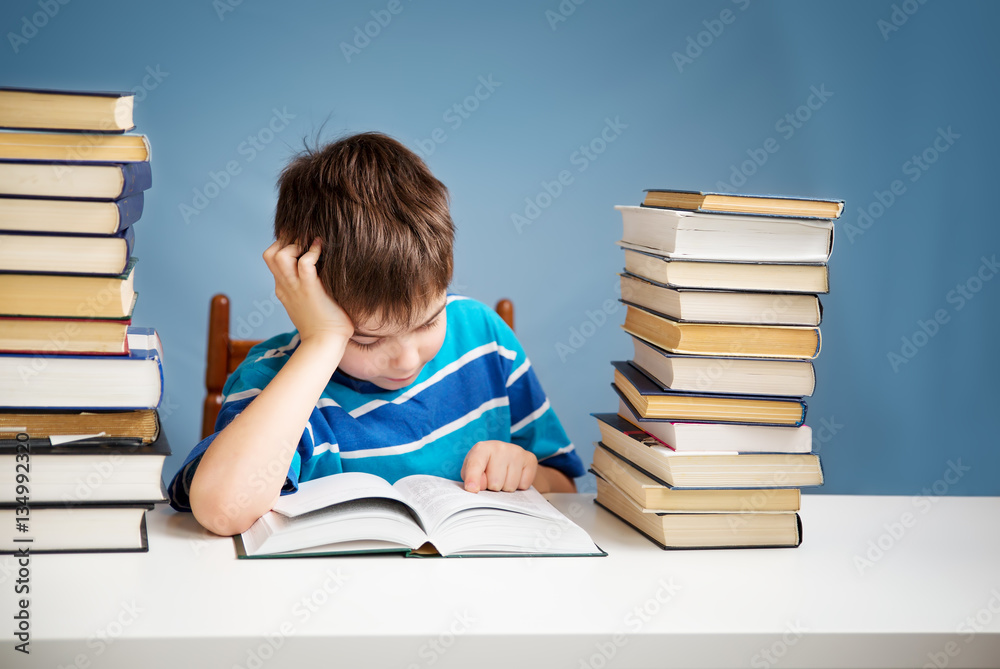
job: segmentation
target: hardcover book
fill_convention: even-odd
[[[685,323],[636,305],[626,303],[627,307],[625,322],[622,328],[630,334],[672,353],[706,356],[723,356],[765,358],[812,359],[819,354],[821,346],[821,335],[819,327]]]
[[[17,498],[16,471],[17,453],[30,451],[30,497],[32,509],[36,503],[88,504],[102,502],[152,503],[166,501],[162,479],[162,469],[166,458],[171,452],[164,432],[160,431],[155,442],[145,444],[135,438],[114,438],[95,435],[75,435],[76,440],[30,437],[11,440],[0,440],[0,503],[14,503]]]
[[[796,488],[822,485],[823,477],[818,455],[808,453],[744,453],[719,451],[709,452],[676,452],[649,435],[641,433],[615,414],[592,414],[597,418],[603,445],[627,462],[660,483],[675,488],[701,489],[710,488]]]
[[[25,353],[49,355],[76,354],[114,354],[123,355],[128,353],[127,331],[131,323],[131,313],[128,317],[117,319],[78,319],[13,316],[0,316],[0,353]]]
[[[0,445],[14,443],[19,434],[28,434],[33,443],[44,445],[57,445],[72,442],[76,445],[98,445],[108,443],[117,443],[128,446],[135,444],[149,444],[156,440],[159,434],[158,414],[155,410],[117,411],[63,411],[39,409],[25,409],[14,411],[0,411]]]
[[[119,162],[119,163],[148,161],[150,156],[149,140],[143,135],[59,133],[49,132],[0,132],[0,159],[6,160],[96,162]]]
[[[16,316],[45,316],[67,318],[128,318],[132,314],[137,295],[134,290],[134,271],[137,261],[136,257],[131,257],[123,272],[116,276],[69,275],[0,272],[0,314]]]
[[[643,205],[649,207],[664,207],[695,211],[797,217],[810,217],[826,219],[836,219],[841,215],[844,205],[843,200],[719,192],[660,189],[647,189]]]
[[[634,426],[633,433],[644,432],[658,440],[660,444],[679,452],[731,451],[740,452],[809,453],[812,449],[812,432],[810,426],[802,425],[797,427],[709,422],[684,422],[659,418],[641,418],[623,395],[619,394],[618,416]],[[616,422],[625,432],[630,430],[625,426]]]
[[[613,388],[625,398],[640,418],[660,418],[678,422],[714,422],[746,424],[798,426],[804,422],[807,408],[804,400],[782,397],[772,397],[760,395],[727,395],[663,390],[637,368],[626,361],[614,361],[613,365],[615,369]]]
[[[151,328],[132,328],[128,335],[129,355],[89,355],[36,356],[19,354],[0,355],[0,408],[101,409],[150,409],[159,406],[163,391],[162,348],[158,336]]]
[[[829,292],[828,267],[823,263],[796,263],[716,261],[692,259],[679,259],[654,253],[647,249],[618,241],[624,252],[626,272],[650,281],[677,288],[694,288],[741,291],[783,292],[816,294]]]
[[[512,492],[466,492],[459,481],[424,475],[407,476],[391,484],[376,475],[350,471],[303,482],[296,493],[280,497],[274,507],[239,537],[238,548],[246,557],[284,557],[385,552],[399,552],[408,556],[439,555],[447,557],[605,555],[583,530],[551,505],[534,488]]]
[[[152,504],[117,504],[105,503],[89,505],[32,504],[26,514],[20,511],[23,506],[16,504],[0,504],[0,523],[14,529],[16,521],[26,522],[32,542],[20,543],[13,531],[0,534],[0,554],[13,554],[26,547],[33,553],[81,553],[148,552],[148,544],[144,513],[153,508]]]
[[[133,118],[134,94],[130,92],[105,92],[53,90],[2,87],[0,91],[0,127],[30,130],[51,130],[121,133],[134,128]]]
[[[601,444],[595,444],[592,472],[611,483],[641,507],[644,513],[655,512],[726,512],[730,513],[749,512],[797,511],[800,507],[800,491],[796,488],[718,489],[676,489],[665,485],[644,473]]]
[[[616,206],[623,216],[623,232],[622,241],[644,250],[673,258],[721,261],[761,261],[791,263],[825,263],[830,255],[833,243],[833,223],[827,220],[741,216],[703,213],[633,206]]]
[[[86,200],[112,201],[148,190],[152,182],[149,162],[114,163],[44,162],[8,160],[0,160],[0,195],[42,198],[64,198]]]
[[[632,336],[634,355],[631,363],[665,390],[731,394],[755,394],[800,397],[812,395],[815,389],[815,373],[812,361],[714,356],[681,355],[668,352],[638,337]]]
[[[760,548],[795,547],[801,544],[801,523],[797,513],[679,513],[647,512],[612,483],[598,476],[596,503],[631,526],[663,549],[728,548]]]
[[[721,323],[760,325],[786,325],[819,326],[823,309],[816,295],[787,293],[742,292],[681,288],[676,288],[643,279],[634,275],[626,273],[620,275],[622,300],[663,314],[680,322]]]
[[[118,234],[106,236],[83,236],[13,233],[0,234],[0,272],[37,272],[66,274],[119,275],[126,269],[134,246],[134,232],[130,226]]]
[[[86,234],[112,235],[118,233],[132,225],[140,218],[144,204],[144,194],[140,192],[133,195],[112,201],[68,200],[9,197],[0,197],[0,230],[16,232]]]

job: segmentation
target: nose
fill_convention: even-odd
[[[391,359],[391,363],[396,371],[407,373],[411,372],[420,364],[419,348],[415,339],[411,337],[403,337],[397,340],[397,345]]]

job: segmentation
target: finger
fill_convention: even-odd
[[[301,254],[301,248],[296,244],[290,244],[278,250],[274,257],[274,264],[277,269],[275,273],[279,273],[288,280],[292,281],[296,280],[298,276],[297,265],[298,259]]]
[[[298,258],[297,265],[297,269],[299,277],[312,277],[316,275],[316,264],[319,259],[321,251],[321,245],[319,239],[316,239],[305,253]]]
[[[503,489],[504,483],[507,477],[508,465],[506,461],[491,458],[491,460],[488,464],[485,472],[488,484],[487,489],[494,491],[499,491]]]
[[[505,478],[501,489],[505,492],[514,492],[518,487],[522,473],[522,468],[517,462],[513,462],[508,466]]]
[[[537,474],[537,464],[529,462],[530,463],[521,470],[520,479],[518,483],[517,489],[525,490],[531,487]]]
[[[267,247],[263,253],[262,256],[265,261],[269,263],[277,252],[281,247],[281,242],[275,241]]]
[[[485,488],[484,481],[484,472],[487,466],[489,459],[489,453],[487,449],[481,447],[482,442],[475,444],[466,457],[462,468],[461,475],[466,490],[470,492],[478,492]]]

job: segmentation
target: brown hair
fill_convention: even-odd
[[[289,162],[278,179],[279,192],[274,226],[275,238],[285,243],[296,243],[305,251],[317,236],[323,244],[317,272],[328,294],[357,322],[377,318],[378,324],[412,327],[434,297],[447,288],[452,276],[454,227],[449,213],[447,188],[431,174],[423,160],[396,140],[379,132],[352,135],[317,149],[307,149]]]

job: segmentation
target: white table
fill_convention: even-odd
[[[232,540],[208,536],[190,518],[161,507],[148,515],[149,554],[36,555],[31,562],[31,656],[13,652],[14,562],[9,555],[0,560],[0,667],[265,667],[308,666],[425,668],[515,666],[578,669],[612,667],[882,667],[1000,667],[1000,498],[924,498],[803,495],[804,541],[798,549],[663,552],[582,495],[552,495],[552,501],[585,528],[610,556],[605,558],[470,559],[406,559],[390,555],[343,558],[236,561]],[[870,565],[856,562],[873,546]]]

